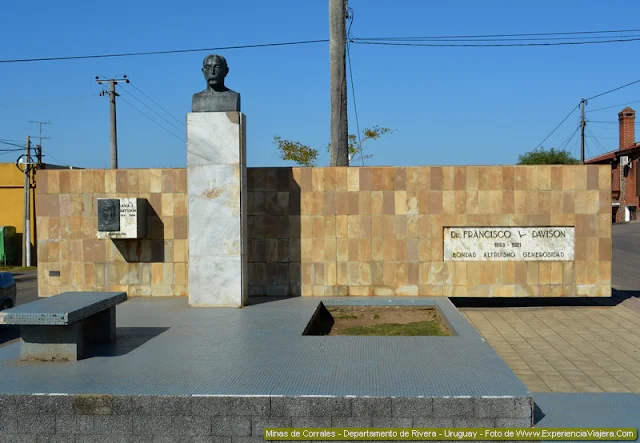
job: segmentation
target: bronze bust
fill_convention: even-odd
[[[223,112],[240,111],[240,94],[227,88],[224,83],[225,78],[229,71],[226,60],[222,55],[212,54],[204,58],[202,70],[208,86],[204,91],[194,94],[192,100],[192,112]]]

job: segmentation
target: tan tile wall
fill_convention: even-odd
[[[556,166],[297,168],[248,168],[249,291],[253,295],[314,295],[535,296],[609,296],[611,292],[611,175],[608,166]],[[77,290],[125,290],[132,296],[187,295],[187,205],[185,169],[144,169],[140,170],[52,170],[39,172],[47,185],[38,187],[37,208],[39,293],[43,296]],[[448,226],[576,226],[575,262],[443,262],[443,227]],[[147,198],[153,211],[148,218],[149,234],[145,240],[97,240],[96,198],[129,197]],[[49,271],[60,271],[60,277],[49,277]]]
[[[248,172],[249,282],[250,295],[413,295],[436,296],[611,296],[611,212],[610,169],[606,166],[581,166],[399,167],[303,168],[250,168]],[[576,226],[575,262],[443,262],[443,228],[447,226]]]
[[[37,203],[38,267],[39,296],[48,296],[67,291],[127,291],[130,296],[185,296],[188,292],[187,263],[188,259],[186,169],[133,169],[129,170],[39,170],[39,182],[44,181],[47,185],[38,187]],[[147,238],[138,240],[97,240],[97,198],[129,197],[145,198],[149,202]],[[60,277],[50,277],[50,271],[60,271]]]

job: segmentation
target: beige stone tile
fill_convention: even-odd
[[[590,378],[599,386],[606,392],[631,392],[631,390],[617,380],[611,375],[605,376],[591,376]]]
[[[541,378],[545,384],[549,387],[552,392],[578,392],[578,390],[569,382],[563,377],[549,377],[541,376]]]

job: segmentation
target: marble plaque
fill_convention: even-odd
[[[575,227],[444,227],[444,261],[573,261],[575,246]]]
[[[141,198],[132,198],[102,199],[98,199],[98,215],[99,223],[98,238],[129,239],[141,238],[146,236],[146,226],[147,222],[146,211],[146,200]],[[100,226],[100,216],[105,220],[105,226]],[[118,211],[113,213],[114,206]],[[117,222],[113,221],[114,216],[117,218]],[[106,227],[107,221],[111,223]],[[110,228],[108,231],[104,227]]]

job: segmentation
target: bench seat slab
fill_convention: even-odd
[[[47,361],[62,360],[73,361],[83,359],[87,345],[109,343],[115,341],[116,327],[115,329],[116,320],[115,305],[105,310],[101,311],[86,318],[68,325],[21,325],[21,360],[34,360]]]

